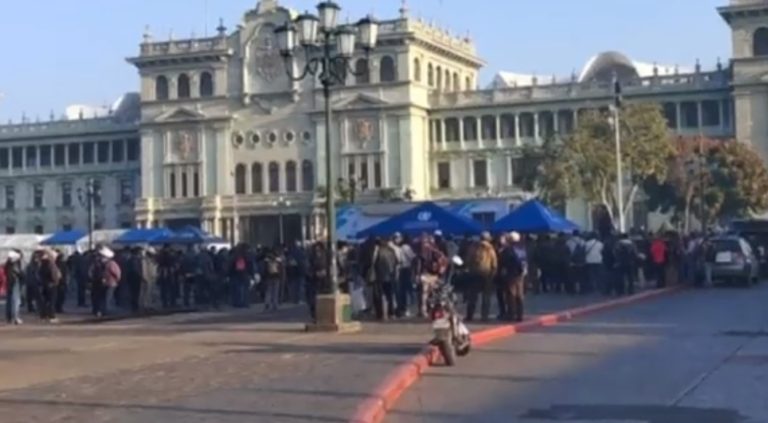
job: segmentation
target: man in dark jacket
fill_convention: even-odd
[[[627,234],[621,234],[615,247],[616,281],[618,285],[615,290],[618,295],[623,295],[627,293],[630,295],[634,294],[635,276],[637,272],[637,262],[638,254],[634,244]]]
[[[508,237],[502,248],[499,260],[499,267],[500,277],[506,289],[507,319],[519,322],[523,320],[524,314],[524,290],[525,288],[524,279],[526,271],[524,263],[520,256],[521,251],[525,248],[519,245],[520,239],[519,233],[513,232]]]
[[[373,260],[372,259],[374,276],[373,295],[374,309],[378,320],[388,320],[389,316],[394,316],[395,311],[393,289],[398,276],[398,258],[395,251],[386,239],[381,239],[377,241],[377,247],[374,251]]]
[[[309,273],[305,288],[305,295],[310,317],[314,321],[316,318],[316,301],[317,293],[328,284],[328,270],[327,266],[328,254],[325,240],[318,240],[311,248],[308,260],[309,268]]]
[[[39,278],[41,289],[41,300],[40,315],[42,319],[46,319],[51,323],[57,323],[56,310],[58,287],[61,282],[61,273],[56,263],[55,251],[47,250],[42,253],[39,271]]]
[[[241,244],[233,251],[229,274],[231,283],[233,301],[233,306],[237,308],[249,308],[251,303],[249,294],[250,286],[250,282],[255,273],[255,266],[253,257],[249,252],[248,245]]]
[[[466,259],[469,272],[467,305],[467,321],[473,321],[478,296],[481,296],[481,317],[483,321],[488,321],[490,316],[491,297],[493,290],[493,281],[496,275],[498,266],[498,260],[496,252],[491,242],[492,238],[488,232],[482,234],[482,239],[474,243],[468,250]]]

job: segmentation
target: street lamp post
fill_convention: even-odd
[[[621,147],[621,136],[620,115],[622,103],[622,87],[617,75],[613,75],[613,87],[614,103],[612,108],[613,114],[613,121],[615,133],[615,156],[617,173],[616,178],[616,191],[619,222],[619,232],[624,234],[626,229],[624,211],[623,165]]]
[[[81,188],[77,189],[78,200],[83,207],[87,208],[88,228],[88,246],[89,252],[93,250],[94,215],[94,199],[98,193],[93,179],[87,179],[85,187],[86,187],[85,191]]]
[[[277,43],[284,61],[288,77],[294,81],[299,81],[311,76],[317,76],[322,85],[325,109],[325,154],[327,254],[326,269],[332,292],[331,297],[318,299],[317,309],[318,313],[317,324],[307,328],[314,330],[345,330],[340,303],[343,301],[340,295],[336,262],[336,231],[334,195],[334,172],[331,142],[331,88],[335,85],[343,83],[347,73],[355,75],[356,71],[349,65],[358,43],[368,58],[376,44],[378,36],[378,23],[369,16],[361,20],[354,26],[348,25],[337,25],[337,18],[341,9],[333,0],[327,0],[317,4],[318,16],[305,13],[275,29]],[[293,72],[296,56],[303,49],[304,63],[303,68],[297,76]]]
[[[291,202],[283,197],[281,196],[272,204],[278,209],[279,227],[279,243],[282,248],[285,244],[284,229],[284,223],[283,216],[284,218],[283,208],[291,206]]]

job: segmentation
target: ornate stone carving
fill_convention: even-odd
[[[182,131],[177,134],[175,142],[175,148],[176,156],[181,160],[185,161],[197,158],[197,149],[196,138],[192,132],[188,131]]]
[[[373,121],[370,119],[359,119],[355,121],[354,128],[354,132],[356,140],[361,143],[372,141],[374,137],[375,126]]]
[[[256,73],[268,82],[274,81],[279,75],[282,69],[283,63],[272,32],[271,27],[265,27],[265,30],[260,31],[259,37],[255,42],[255,48],[254,57],[256,65]]]

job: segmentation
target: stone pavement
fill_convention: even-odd
[[[198,313],[89,325],[29,326],[0,328],[0,420],[4,423],[37,421],[56,422],[306,422],[311,421],[346,422],[364,397],[373,390],[396,365],[414,354],[429,340],[431,330],[427,322],[366,323],[364,331],[359,334],[333,336],[303,333],[303,308],[292,308],[275,313],[260,313],[254,310],[222,313]],[[529,297],[529,309],[532,314],[541,314],[598,301],[603,297],[567,297],[560,294]]]

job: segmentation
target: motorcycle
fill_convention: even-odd
[[[466,356],[471,351],[471,335],[469,330],[462,320],[455,306],[457,301],[451,281],[454,268],[463,265],[459,257],[454,257],[447,278],[443,281],[438,283],[430,292],[428,299],[428,310],[434,334],[431,344],[437,346],[447,366],[454,366],[457,357]]]

